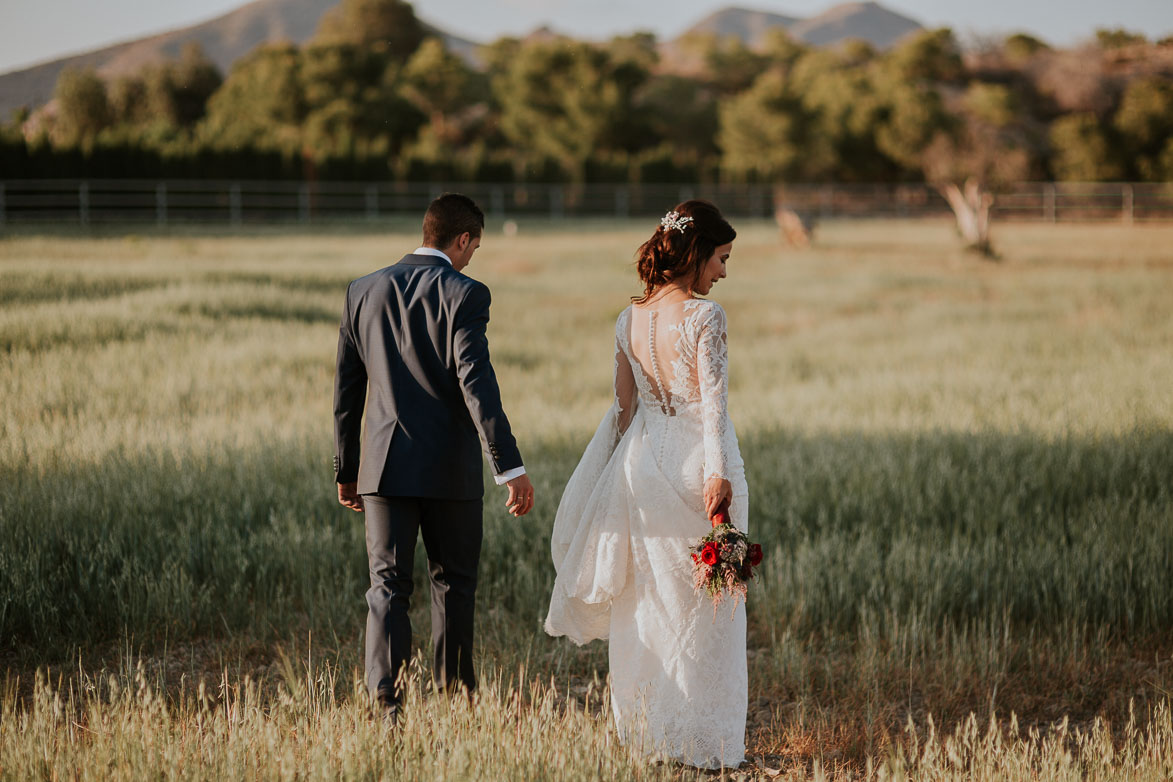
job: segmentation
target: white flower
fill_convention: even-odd
[[[661,220],[661,226],[666,230],[678,229],[683,234],[688,223],[693,221],[692,216],[680,216],[676,211],[669,211]]]

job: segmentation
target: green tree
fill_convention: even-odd
[[[384,52],[397,62],[406,62],[425,38],[426,32],[410,4],[401,0],[343,0],[340,4],[324,14],[315,35],[315,42],[322,44],[349,44],[361,47],[373,47]]]
[[[877,51],[869,41],[853,38],[845,41],[837,47],[837,54],[842,63],[846,65],[857,66],[869,63],[877,57]]]
[[[647,72],[631,61],[615,62],[605,48],[567,39],[531,43],[520,46],[511,60],[493,76],[492,89],[500,111],[500,128],[514,148],[554,160],[577,181],[585,180],[588,160],[636,151],[652,140],[630,132],[639,122],[634,97],[647,78]]]
[[[1133,81],[1126,89],[1114,117],[1114,125],[1122,140],[1121,151],[1126,159],[1131,160],[1135,174],[1146,180],[1159,181],[1173,178],[1173,170],[1167,166],[1168,152],[1173,135],[1173,80],[1160,76],[1151,76]]]
[[[640,113],[648,118],[649,137],[666,143],[677,156],[697,162],[717,155],[718,105],[716,96],[711,87],[694,78],[670,74],[651,76],[636,98]]]
[[[1122,28],[1110,29],[1102,28],[1096,30],[1096,43],[1103,49],[1114,49],[1147,43],[1146,37],[1142,34],[1130,32]]]
[[[320,159],[330,155],[352,156],[357,153],[363,156],[395,154],[413,137],[425,120],[424,116],[401,95],[400,69],[395,60],[378,47],[363,47],[347,44],[313,44],[302,50],[300,76],[306,113],[302,142],[303,154]]]
[[[720,36],[710,33],[692,33],[681,40],[678,45],[694,58],[699,59],[702,77],[722,95],[734,95],[747,90],[757,77],[770,65],[771,61],[766,54],[749,48],[736,35]]]
[[[877,147],[883,154],[908,171],[923,176],[923,153],[938,135],[949,132],[952,127],[952,122],[939,91],[931,86],[881,78],[875,82],[884,103],[874,130]]]
[[[471,119],[484,113],[473,110],[477,104],[483,105],[488,97],[487,85],[482,77],[474,71],[460,58],[448,51],[438,38],[428,38],[416,51],[403,69],[401,94],[429,119],[430,131],[439,143],[446,145],[458,144]]]
[[[903,81],[938,83],[959,81],[965,73],[959,46],[951,31],[947,28],[924,31],[905,43],[890,50],[886,58],[888,67]]]
[[[147,124],[150,120],[150,108],[148,104],[146,83],[140,74],[119,76],[111,84],[108,91],[109,106],[112,122],[120,125],[139,126]]]
[[[1057,179],[1071,181],[1104,181],[1120,179],[1124,171],[1117,157],[1109,132],[1093,113],[1080,113],[1060,117],[1051,124],[1049,134],[1052,149],[1051,168]]]
[[[146,112],[152,121],[159,122],[178,128],[191,128],[205,115],[209,98],[221,86],[223,79],[216,65],[207,58],[198,44],[192,43],[185,46],[179,60],[147,68],[144,76],[145,98],[148,107]]]
[[[301,125],[308,111],[301,83],[301,58],[299,50],[289,43],[261,46],[235,64],[227,79],[208,101],[207,114],[197,127],[197,137],[217,149],[233,149],[246,148],[300,152]]]
[[[654,34],[646,32],[638,32],[633,34],[613,37],[605,46],[613,63],[620,67],[626,64],[633,66],[632,73],[647,73],[653,71],[659,63],[660,59]]]
[[[760,50],[769,65],[788,67],[794,64],[798,59],[811,50],[809,46],[791,36],[785,30],[773,29],[766,33]]]
[[[479,47],[478,56],[485,65],[485,72],[491,77],[496,77],[506,74],[509,70],[513,61],[519,54],[524,44],[518,38],[506,36],[499,38],[488,44]]]
[[[759,77],[747,91],[721,104],[719,139],[724,169],[736,175],[786,181],[885,179],[898,172],[898,167],[878,149],[877,128],[890,112],[877,86],[878,75],[872,61],[874,54],[869,48],[856,45],[837,50],[803,49],[788,65],[778,64]]]
[[[109,125],[111,118],[106,85],[93,69],[79,69],[67,67],[61,73],[56,84],[54,94],[57,108],[53,134],[58,145],[91,147],[98,134]]]
[[[794,89],[801,95],[804,107],[813,119],[812,154],[825,161],[826,171],[822,178],[871,181],[889,178],[893,172],[891,164],[877,148],[875,129],[886,112],[883,97],[876,85],[877,72],[871,65],[873,53],[870,47],[854,42],[837,50],[813,49],[807,51],[795,62],[790,74]]]
[[[755,177],[768,180],[799,181],[819,178],[829,173],[834,165],[830,147],[817,137],[815,117],[803,104],[802,96],[782,68],[773,68],[758,77],[750,88],[720,104],[718,142],[722,155],[722,168],[737,176]]]
[[[1051,51],[1051,47],[1040,39],[1024,33],[1017,33],[1009,36],[1004,40],[1003,48],[1006,55],[1011,61],[1019,62],[1027,60],[1040,53]]]

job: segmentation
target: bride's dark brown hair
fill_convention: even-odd
[[[688,279],[690,290],[694,289],[705,266],[717,247],[733,241],[737,234],[713,203],[703,200],[688,200],[673,207],[678,218],[693,218],[683,224],[683,229],[661,225],[636,253],[637,270],[645,288],[643,296],[632,298],[638,303],[646,302],[654,290],[674,279]]]

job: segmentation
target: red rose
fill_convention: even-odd
[[[711,566],[716,564],[719,560],[719,554],[716,545],[710,542],[704,546],[701,554],[701,558],[704,563]]]
[[[748,552],[750,565],[754,567],[758,566],[761,562],[763,558],[763,552],[760,544],[754,543],[749,546]]]
[[[698,555],[696,553],[692,553],[691,557],[692,557],[693,562],[695,563],[699,561]]]

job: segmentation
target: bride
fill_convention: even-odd
[[[608,637],[612,706],[620,741],[641,751],[704,768],[734,767],[744,760],[747,681],[744,602],[731,612],[725,602],[716,612],[708,596],[694,590],[689,544],[712,529],[709,520],[726,500],[734,526],[747,531],[748,492],[735,432],[727,412],[726,316],[719,304],[701,298],[723,277],[736,233],[712,203],[692,199],[677,206],[637,252],[637,267],[645,292],[618,316],[615,332],[614,402],[586,449],[563,494],[552,533],[552,554],[557,574],[545,627],[549,635],[565,635],[577,644]]]

